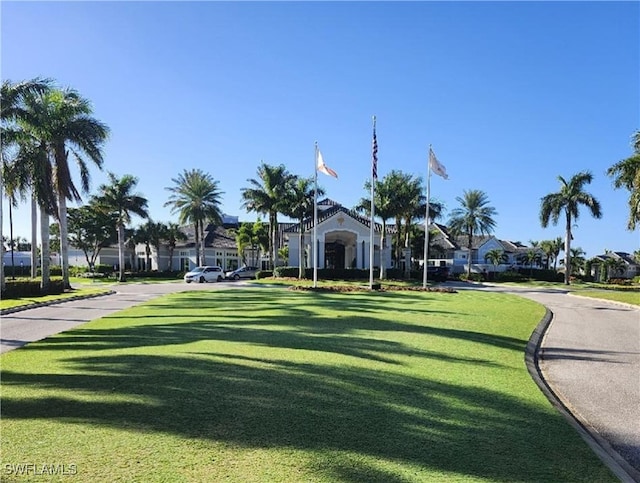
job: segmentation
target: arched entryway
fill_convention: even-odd
[[[325,234],[324,253],[324,267],[337,269],[352,268],[356,268],[356,263],[357,235],[352,232],[342,230],[329,232]]]
[[[325,243],[325,267],[333,269],[338,268],[345,268],[345,249],[344,245],[340,242],[334,242],[332,243]]]

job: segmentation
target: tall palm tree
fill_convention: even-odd
[[[18,123],[27,121],[29,116],[24,106],[24,100],[25,96],[43,93],[50,88],[51,80],[47,79],[36,78],[31,80],[14,83],[9,80],[3,81],[0,90],[0,134],[2,138],[0,149],[0,201],[4,196],[4,188],[5,178],[3,173],[9,150],[13,147],[19,135]],[[36,265],[33,253],[37,248],[36,240],[32,238],[32,268]],[[0,270],[0,291],[5,289],[4,270]],[[0,237],[2,236],[3,216],[2,204],[0,202]],[[4,252],[0,246],[0,260],[2,260]]]
[[[543,228],[547,227],[550,220],[555,226],[563,213],[565,217],[565,228],[566,232],[564,249],[565,255],[565,284],[570,285],[571,267],[571,255],[572,225],[579,217],[579,209],[581,205],[587,207],[594,218],[601,218],[602,214],[599,201],[584,190],[585,185],[592,183],[593,175],[586,170],[575,175],[568,181],[561,176],[557,176],[561,184],[561,188],[559,192],[546,195],[542,198],[541,203],[540,221]]]
[[[222,223],[222,214],[220,209],[222,192],[220,191],[218,181],[214,180],[211,175],[199,169],[185,170],[175,178],[171,178],[175,186],[164,188],[172,193],[164,206],[171,206],[172,213],[178,213],[180,224],[194,223],[196,250],[196,265],[205,264],[204,245],[204,234],[205,222]]]
[[[51,89],[39,95],[32,95],[25,97],[25,104],[32,117],[28,124],[28,132],[44,146],[53,165],[53,181],[58,203],[57,218],[60,228],[60,245],[63,282],[65,288],[70,288],[69,278],[67,208],[67,201],[81,201],[82,197],[72,178],[69,163],[70,153],[77,164],[80,174],[80,189],[85,193],[89,192],[90,176],[87,161],[91,161],[101,170],[103,163],[102,148],[109,134],[109,128],[103,123],[91,117],[93,110],[88,100],[79,95],[77,91],[68,89]]]
[[[495,208],[489,205],[487,194],[480,190],[465,190],[462,197],[456,197],[456,200],[461,206],[453,210],[449,222],[449,227],[452,234],[457,235],[467,235],[468,261],[467,275],[470,276],[471,272],[473,236],[478,233],[483,235],[487,235],[494,231],[496,223],[494,218],[497,214]]]
[[[386,260],[383,258],[385,253],[384,249],[386,241],[385,237],[387,229],[387,220],[394,218],[398,211],[398,207],[394,190],[396,186],[395,180],[387,175],[380,181],[376,180],[373,203],[375,215],[382,219],[382,228],[380,238],[380,280],[386,279]],[[370,217],[371,215],[371,202],[370,198],[361,198],[354,210],[365,214]],[[367,192],[371,193],[371,180],[365,182],[364,188]]]
[[[134,214],[144,218],[148,218],[148,212],[147,210],[148,202],[146,198],[140,194],[133,192],[136,186],[138,181],[136,177],[126,174],[119,178],[114,173],[108,172],[109,183],[100,185],[98,194],[96,197],[96,203],[102,210],[115,216],[118,235],[119,261],[119,276],[118,280],[122,282],[126,281],[125,276],[125,226],[131,222],[131,215]]]
[[[628,230],[633,231],[640,222],[640,130],[635,132],[632,144],[635,152],[630,157],[620,161],[608,169],[607,174],[614,179],[614,188],[626,188],[630,192],[629,205],[629,216],[627,226]]]
[[[291,190],[287,202],[288,207],[285,208],[285,214],[298,221],[299,225],[299,273],[298,278],[303,279],[305,274],[304,265],[303,249],[304,231],[304,223],[305,219],[313,216],[315,192],[314,182],[313,178],[301,178],[295,177],[291,185]],[[317,195],[320,196],[324,195],[324,190],[318,186]]]
[[[262,162],[257,171],[258,179],[247,179],[250,186],[241,190],[243,206],[247,211],[268,215],[269,223],[269,246],[272,268],[278,266],[278,257],[279,235],[277,215],[287,210],[286,204],[287,196],[294,176],[286,169],[284,165],[274,166]]]
[[[165,240],[167,243],[169,251],[169,260],[168,269],[169,271],[173,270],[173,256],[176,246],[179,241],[186,241],[188,238],[177,223],[170,222],[166,225],[167,229],[165,235]]]

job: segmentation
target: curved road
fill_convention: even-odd
[[[640,308],[594,299],[573,296],[561,290],[456,284],[455,287],[511,293],[531,299],[544,305],[552,312],[553,318],[541,344],[539,364],[545,380],[560,401],[598,443],[585,438],[622,481],[640,482]],[[175,283],[131,284],[118,286],[116,294],[26,310],[2,317],[0,321],[1,353],[105,315],[140,303],[164,294],[185,290],[218,289],[246,284],[229,282],[187,285],[182,282]]]
[[[539,356],[539,365],[545,380],[560,401],[594,439],[610,459],[606,462],[622,481],[640,482],[640,308],[603,300],[571,295],[565,291],[553,289],[486,286],[479,285],[473,288],[511,293],[531,299],[546,306],[553,315],[551,323],[543,339]]]

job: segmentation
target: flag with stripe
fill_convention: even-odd
[[[326,175],[331,176],[337,179],[338,177],[337,173],[326,165],[319,149],[317,151],[317,162],[316,164],[317,170],[321,172]]]
[[[377,180],[378,176],[377,175],[377,165],[378,159],[377,157],[378,149],[375,122],[374,120],[373,132],[372,151],[372,176],[373,180]]]

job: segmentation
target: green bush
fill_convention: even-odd
[[[495,275],[495,280],[499,282],[522,282],[528,280],[528,277],[526,277],[520,273],[512,271],[506,271],[504,272],[497,272]]]
[[[479,273],[473,273],[473,271],[470,275],[465,272],[465,273],[460,274],[459,278],[463,281],[471,281],[480,282],[484,281],[484,277],[483,274]]]
[[[272,273],[274,277],[278,278],[289,277],[298,277],[299,273],[299,267],[281,266],[275,268]]]
[[[273,272],[269,270],[261,270],[256,273],[256,279],[261,279],[266,278],[273,277]]]
[[[5,277],[9,277],[26,276],[30,275],[31,271],[31,265],[25,265],[21,266],[17,265],[18,266],[4,265],[4,273]]]
[[[564,282],[564,274],[556,271],[552,269],[532,269],[524,267],[518,268],[518,273],[526,277],[534,280],[550,282]]]
[[[30,280],[7,280],[5,283],[5,289],[2,293],[2,298],[10,299],[26,297],[37,297],[42,295],[40,287],[40,281],[28,279]],[[48,293],[45,295],[52,295],[64,293],[64,288],[62,280],[51,280],[50,283]]]
[[[50,276],[62,276],[62,267],[58,265],[51,265],[50,268]],[[37,268],[37,276],[41,276],[42,275],[41,268]]]

